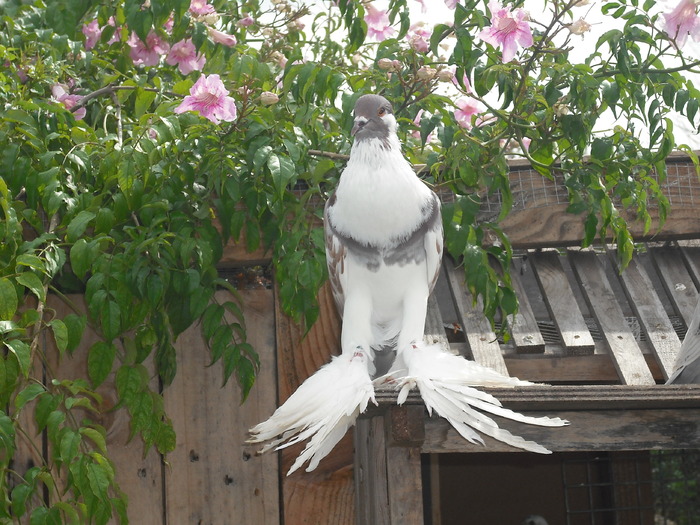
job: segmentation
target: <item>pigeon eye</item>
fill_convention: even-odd
[[[379,117],[383,116],[386,112],[385,108],[382,107],[381,109],[380,107],[377,113]]]

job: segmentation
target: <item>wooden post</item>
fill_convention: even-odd
[[[423,427],[424,408],[418,405],[403,407],[394,406],[387,409],[384,415],[361,417],[358,421],[355,432],[356,452],[355,456],[357,525],[420,525],[424,524],[421,470],[420,445],[424,434]]]

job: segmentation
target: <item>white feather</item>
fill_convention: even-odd
[[[309,439],[308,443],[289,471],[288,476],[309,460],[307,471],[313,470],[321,459],[327,455],[354,423],[358,415],[365,410],[370,400],[374,402],[374,389],[368,373],[366,359],[345,354],[334,358],[306,380],[269,419],[250,429],[251,437],[248,442],[257,443],[268,441],[260,453],[273,449],[278,450],[299,442]]]
[[[552,427],[566,426],[569,422],[559,418],[537,417],[527,416],[502,407],[500,402],[494,397],[473,387],[477,386],[510,387],[532,385],[533,383],[502,375],[491,369],[446,352],[440,345],[430,345],[418,343],[403,351],[402,356],[408,368],[406,375],[397,382],[399,404],[404,403],[411,388],[417,387],[429,413],[435,412],[449,421],[459,434],[472,443],[484,443],[475,430],[515,447],[534,452],[548,454],[549,450],[534,442],[528,441],[501,428],[490,417],[475,409],[527,424]]]

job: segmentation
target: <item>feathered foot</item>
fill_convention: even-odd
[[[354,423],[359,414],[364,412],[370,400],[374,401],[374,389],[367,369],[367,355],[361,351],[351,355],[342,355],[334,358],[306,380],[283,405],[279,407],[269,419],[250,429],[251,437],[248,442],[256,443],[269,441],[260,452],[262,453],[274,448],[278,450],[310,438],[305,448],[290,469],[287,475],[293,473],[308,460],[307,472],[314,470],[318,465],[320,460],[328,454]]]
[[[478,410],[527,424],[556,427],[567,425],[568,421],[559,418],[537,417],[526,416],[502,407],[501,403],[492,395],[480,391],[472,387],[479,386],[506,387],[533,385],[533,383],[502,375],[493,370],[449,353],[438,345],[417,344],[402,353],[408,368],[407,374],[398,382],[397,387],[400,391],[397,402],[403,405],[412,387],[417,386],[430,415],[433,410],[439,415],[447,419],[460,435],[472,443],[484,443],[475,430],[518,448],[539,453],[548,454],[552,452],[533,441],[528,441],[501,428],[488,416]]]

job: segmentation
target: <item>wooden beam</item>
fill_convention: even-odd
[[[673,372],[676,358],[680,349],[681,343],[659,297],[655,291],[649,276],[637,258],[633,258],[621,275],[621,283],[629,300],[630,306],[637,317],[663,372],[664,379],[668,379]]]
[[[480,299],[474,304],[471,296],[464,288],[464,279],[460,272],[455,266],[451,259],[445,258],[443,266],[446,271],[452,295],[470,350],[475,361],[480,364],[491,368],[504,375],[509,375],[496,336],[484,315]]]
[[[635,338],[626,321],[624,314],[606,275],[605,271],[596,253],[589,251],[572,251],[569,255],[574,270],[580,283],[590,310],[595,317],[613,357],[613,362],[624,384],[656,384]]]
[[[545,350],[545,341],[539,329],[528,297],[526,291],[515,267],[511,267],[511,281],[518,300],[519,305],[517,314],[509,319],[514,344],[517,352],[526,354],[533,353],[543,353]]]
[[[562,265],[559,254],[553,250],[532,254],[531,260],[535,275],[542,291],[544,300],[551,317],[555,324],[567,353],[575,355],[593,354],[595,350],[595,344],[576,301],[573,291]]]

